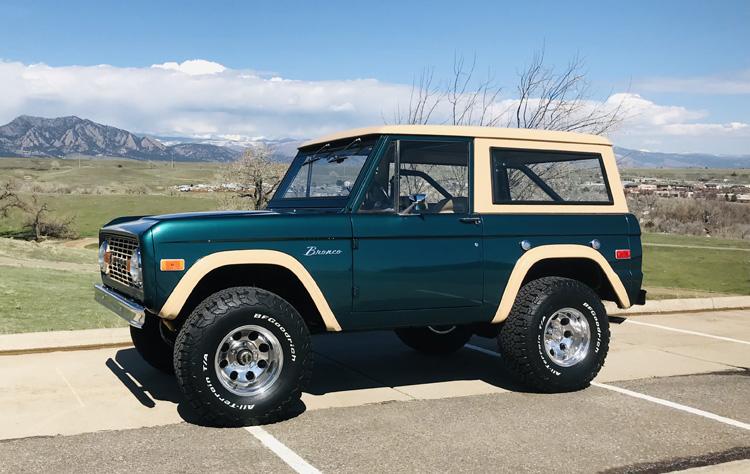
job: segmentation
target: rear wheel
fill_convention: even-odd
[[[449,354],[461,349],[472,336],[472,332],[467,326],[446,325],[448,326],[432,326],[413,328],[404,328],[396,329],[395,331],[400,340],[413,349],[428,354]]]
[[[146,314],[144,325],[140,328],[130,326],[131,339],[137,351],[146,362],[153,367],[165,373],[174,374],[173,355],[173,346],[167,342],[162,336],[162,325],[161,321],[158,317],[151,314]]]
[[[300,398],[302,390],[310,377],[312,363],[311,340],[307,327],[295,308],[279,296],[259,288],[239,287],[221,291],[209,297],[197,307],[184,324],[176,340],[174,356],[178,385],[203,422],[221,426],[234,426],[274,422],[284,416]]]
[[[591,288],[575,280],[558,277],[546,277],[529,282],[521,288],[510,314],[504,323],[498,338],[501,354],[513,371],[530,387],[545,392],[560,392],[576,390],[587,387],[603,366],[607,354],[610,335],[607,315],[599,297]]]

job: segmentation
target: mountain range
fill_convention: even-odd
[[[143,160],[210,161],[233,161],[240,155],[241,151],[211,144],[195,143],[179,143],[168,146],[156,139],[146,136],[138,136],[128,131],[101,124],[74,116],[51,118],[34,117],[25,115],[18,117],[9,123],[0,127],[0,156],[21,157],[63,157],[81,155],[97,157],[122,157]]]
[[[128,131],[73,116],[54,118],[44,118],[23,115],[0,127],[0,157],[54,157],[61,158],[82,155],[96,157],[121,157],[142,160],[169,160],[195,162],[224,162],[236,160],[245,148],[260,143],[268,145],[273,151],[273,156],[277,161],[288,162],[294,155],[301,141],[296,139],[232,141],[216,139],[202,139],[178,137],[153,137],[137,135]],[[750,168],[750,155],[719,155],[703,153],[684,154],[655,152],[614,147],[621,168]]]

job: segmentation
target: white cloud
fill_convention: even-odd
[[[218,63],[197,59],[180,63],[168,62],[150,67],[132,68],[108,66],[53,66],[0,61],[0,124],[22,114],[48,116],[76,115],[136,132],[170,136],[210,137],[225,140],[244,141],[252,137],[283,138],[307,138],[341,129],[380,124],[391,118],[399,103],[402,108],[409,102],[411,85],[386,83],[374,79],[307,81],[261,75],[253,71],[229,69]],[[617,93],[603,103],[605,107],[616,107],[621,102],[630,117],[613,137],[620,145],[669,151],[711,151],[725,153],[747,153],[750,148],[750,126],[744,122],[712,123],[708,112],[674,105],[660,105],[637,94]],[[507,96],[496,104],[497,110],[504,110],[515,102]],[[439,109],[435,116],[438,123],[447,110]],[[591,101],[591,106],[603,104]]]
[[[173,62],[166,62],[162,64],[155,64],[150,67],[155,68],[177,71],[190,75],[197,75],[214,74],[223,72],[227,69],[222,65],[215,62],[198,59],[194,60],[187,60],[181,63]]]
[[[714,123],[705,121],[711,115],[706,111],[688,109],[684,107],[657,104],[637,94],[615,94],[608,99],[607,104],[622,103],[624,111],[629,117],[617,131],[612,134],[616,143],[633,148],[640,148],[646,145],[654,151],[694,152],[750,154],[750,126],[743,122]]]
[[[45,64],[28,65],[17,62],[0,62],[0,103],[0,122],[6,122],[21,114],[48,116],[76,115],[134,131],[162,135],[227,135],[305,138],[345,128],[382,123],[384,115],[389,117],[397,104],[408,99],[409,86],[385,83],[371,79],[332,81],[304,81],[261,76],[251,71],[232,70],[211,61],[194,60],[181,63],[168,63],[142,68],[125,68],[106,65],[53,67]]]

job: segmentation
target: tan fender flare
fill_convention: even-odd
[[[169,320],[176,318],[192,292],[198,284],[207,274],[216,269],[231,265],[254,264],[266,264],[284,267],[293,273],[300,281],[308,292],[319,312],[328,331],[341,331],[341,328],[316,282],[307,270],[297,259],[283,252],[272,250],[237,250],[218,252],[205,256],[192,265],[178,283],[159,312],[160,317]]]
[[[623,308],[631,307],[629,298],[622,282],[602,254],[590,247],[573,244],[554,244],[550,245],[544,245],[528,250],[518,260],[512,271],[502,296],[500,304],[491,323],[500,323],[508,317],[522,283],[528,272],[534,264],[543,260],[559,258],[585,258],[593,261],[599,265],[612,286],[618,299],[618,305]]]

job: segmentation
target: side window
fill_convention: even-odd
[[[422,213],[468,213],[469,179],[469,146],[468,142],[400,140],[398,144],[398,157],[396,142],[392,142],[378,166],[359,212],[402,212],[415,207],[411,205],[418,195],[424,195],[425,201],[418,211],[411,211]],[[394,175],[396,161],[399,165],[398,173]]]
[[[493,203],[498,204],[520,203],[533,204],[610,204],[612,200],[605,173],[601,156],[594,154],[533,150],[493,149],[491,154],[493,174]]]

